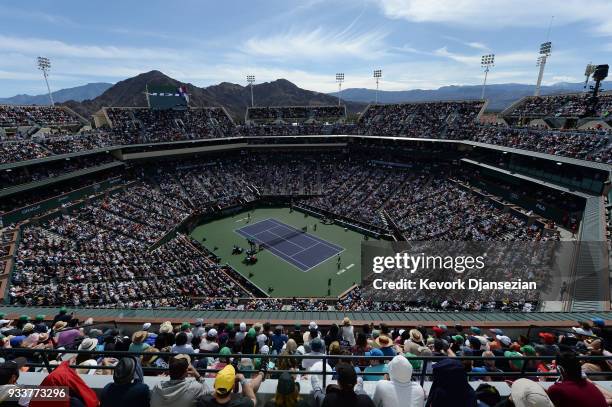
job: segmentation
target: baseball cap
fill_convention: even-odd
[[[216,393],[221,396],[225,396],[232,391],[235,383],[235,368],[231,365],[226,365],[223,369],[218,372],[214,384],[214,388]]]
[[[413,353],[408,352],[404,353],[404,356],[409,362],[412,366],[414,370],[420,370],[422,367],[422,361],[418,359],[416,359],[416,355],[413,354]]]
[[[508,336],[500,335],[496,335],[496,339],[501,343],[507,346],[509,346],[512,342],[512,341]]]
[[[224,347],[220,350],[219,354],[223,356],[227,356],[231,355],[231,351],[228,347]]]
[[[459,344],[463,344],[465,340],[463,339],[465,338],[461,335],[455,335],[451,337],[453,341]]]
[[[444,332],[445,331],[441,328],[437,326],[434,326],[432,329],[435,335],[438,336],[442,335]]]
[[[470,329],[472,333],[474,333],[476,335],[480,335],[481,333],[481,329],[477,327],[473,326]]]
[[[378,348],[374,348],[369,351],[365,352],[365,356],[371,356],[380,357],[384,356],[383,351]]]
[[[150,329],[151,325],[151,323],[147,322],[143,324],[142,329],[144,331],[148,331]]]
[[[524,362],[523,360],[512,359],[514,360],[509,360],[508,362],[516,368],[520,370],[523,366]],[[524,356],[520,353],[515,351],[505,351],[503,356],[507,358],[512,357],[522,357]]]
[[[535,356],[536,354],[536,352],[533,346],[529,345],[525,345],[521,347],[520,350],[524,355],[529,356]]]
[[[216,329],[212,328],[207,332],[207,336],[209,337],[216,338],[218,333]]]
[[[546,344],[553,344],[556,338],[554,334],[546,332],[541,332],[540,331],[539,336]]]

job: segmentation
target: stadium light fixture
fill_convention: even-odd
[[[490,68],[494,66],[495,58],[495,54],[486,54],[481,57],[481,67],[484,68],[484,77],[481,94],[481,99],[484,100],[485,94],[486,83],[488,75]]]
[[[48,94],[51,105],[52,106],[54,106],[54,103],[49,84],[48,79],[48,71],[49,71],[51,67],[51,63],[49,59],[50,58],[38,56],[40,57],[37,57],[37,63],[38,69],[42,71],[45,82],[48,90]]]
[[[539,66],[539,71],[538,78],[535,91],[534,96],[540,96],[541,86],[542,81],[544,72],[545,64],[546,66],[547,59],[551,54],[552,46],[552,42],[548,41],[541,44],[539,53],[540,55],[537,60],[536,66]]]
[[[588,83],[591,76],[595,71],[596,67],[596,65],[594,65],[591,63],[590,63],[586,65],[584,76],[585,74],[585,82],[584,87],[585,91],[588,91]]]
[[[337,82],[339,87],[338,96],[338,106],[340,106],[341,102],[341,97],[342,83],[343,83],[345,78],[344,73],[336,73],[336,82]]]
[[[253,89],[253,85],[255,81],[255,76],[253,75],[247,75],[247,82],[249,83],[251,92],[251,107],[254,107],[254,100]]]
[[[376,81],[376,85],[375,102],[377,105],[378,101],[379,81],[382,77],[382,71],[381,69],[377,69],[373,71],[373,77],[374,77]]]

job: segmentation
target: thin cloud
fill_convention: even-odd
[[[291,60],[313,58],[326,59],[349,56],[364,59],[373,59],[382,57],[384,53],[384,40],[387,35],[386,32],[376,30],[363,33],[349,32],[345,30],[340,32],[329,32],[320,27],[313,30],[296,32],[292,31],[267,37],[254,37],[247,40],[241,50],[248,55],[262,57],[270,57]]]
[[[43,54],[51,56],[91,59],[115,59],[156,60],[180,59],[181,57],[176,51],[169,49],[142,48],[105,45],[90,45],[72,44],[57,40],[51,40],[36,38],[28,38],[0,35],[0,51],[11,52],[18,52],[31,55],[39,55]]]
[[[557,0],[541,0],[537,1],[527,0],[373,0],[388,18],[397,19],[404,19],[412,22],[423,23],[432,22],[467,26],[485,29],[493,29],[501,27],[545,27],[553,13],[555,17],[555,24],[569,24],[579,22],[593,22],[595,31],[612,36],[612,25],[609,21],[609,17],[612,13],[612,3],[608,0],[565,0],[561,3]]]

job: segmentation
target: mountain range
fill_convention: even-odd
[[[431,90],[423,90],[419,89],[403,91],[378,91],[378,103],[424,102],[422,101],[451,100],[480,99],[483,86],[477,85],[465,85],[463,86],[446,86]],[[505,84],[487,84],[485,98],[489,100],[487,111],[501,111],[520,98],[533,95],[535,90],[535,85],[509,83]],[[341,97],[345,100],[366,103],[374,103],[376,96],[376,90],[361,88],[347,88],[341,92]],[[541,94],[544,95],[577,92],[583,92],[584,83],[558,83],[548,86],[541,86]],[[329,94],[337,98],[337,92]]]
[[[85,85],[59,90],[51,93],[55,103],[60,103],[70,100],[81,101],[94,98],[98,96],[114,85],[111,83],[97,82],[99,83],[89,83]],[[49,98],[47,94],[35,95],[20,94],[9,98],[0,98],[0,104],[27,105],[46,105],[50,104]]]
[[[144,91],[146,85],[163,85],[177,87],[184,85],[190,98],[190,105],[198,107],[215,106],[224,106],[236,121],[244,120],[246,109],[251,104],[251,91],[249,87],[225,82],[215,85],[201,88],[191,84],[184,84],[158,71],[154,70],[119,82],[114,85],[93,99],[81,101],[68,101],[62,104],[70,107],[78,113],[86,117],[103,107],[118,106],[118,107],[147,106],[146,97]],[[273,81],[254,85],[253,90],[256,106],[315,105],[332,105],[337,103],[337,98],[326,94],[302,89],[285,79],[280,79]],[[347,110],[351,113],[355,113],[364,109],[367,104],[356,102],[346,102]]]
[[[186,86],[190,99],[190,105],[199,107],[212,106],[224,106],[236,121],[242,121],[247,108],[251,102],[251,89],[247,86],[225,82],[207,87],[198,87],[192,84],[184,84],[156,70],[152,70],[113,84],[107,83],[94,83],[53,92],[54,100],[71,108],[86,118],[104,106],[134,107],[147,105],[144,91],[146,85]],[[253,89],[255,104],[259,106],[321,105],[333,105],[337,103],[337,92],[328,94],[302,89],[284,78],[255,85]],[[434,90],[378,91],[378,103],[420,102],[424,101],[445,100],[479,99],[483,87],[476,85],[464,85],[462,86],[445,86]],[[533,95],[536,86],[530,85],[509,83],[487,85],[485,98],[489,99],[488,111],[500,111],[524,96]],[[349,88],[342,91],[341,96],[345,103],[349,114],[360,112],[370,103],[375,100],[375,90],[362,88]],[[18,95],[8,98],[0,98],[0,104],[48,104],[48,95]],[[542,87],[541,92],[544,95],[583,91],[583,83],[559,83]]]

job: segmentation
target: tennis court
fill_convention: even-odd
[[[361,245],[363,235],[339,225],[322,223],[320,219],[286,207],[263,207],[230,214],[225,217],[203,222],[190,233],[192,237],[213,252],[221,259],[219,264],[227,264],[265,292],[271,290],[271,295],[281,297],[318,297],[337,296],[353,285],[359,283],[361,276]],[[315,254],[308,250],[314,260],[302,261],[303,257],[294,254],[298,248],[287,249],[286,254],[303,263],[303,266],[292,263],[271,250],[265,249],[257,253],[257,263],[247,264],[245,260],[246,253],[236,254],[232,252],[235,246],[245,249],[249,248],[246,239],[246,235],[237,233],[237,229],[244,229],[248,234],[257,233],[278,225],[280,223],[289,226],[292,234],[299,234],[303,238],[290,240],[305,249],[316,242],[305,237],[302,229],[306,226],[308,235],[316,240],[336,246],[340,251],[340,265],[337,261],[338,254],[332,257],[324,256],[322,244],[318,246],[322,254]],[[260,226],[250,228],[258,223],[273,218],[277,223],[266,222]],[[328,259],[309,269],[308,266],[324,260]],[[285,236],[290,234],[289,230],[283,228]],[[281,230],[272,230],[277,234]],[[272,241],[270,236],[265,240]],[[263,241],[265,235],[258,240]]]
[[[329,242],[272,218],[268,218],[234,231],[243,237],[261,245],[264,245],[265,249],[282,259],[298,268],[304,272],[308,271],[332,257],[344,251],[344,248]]]

